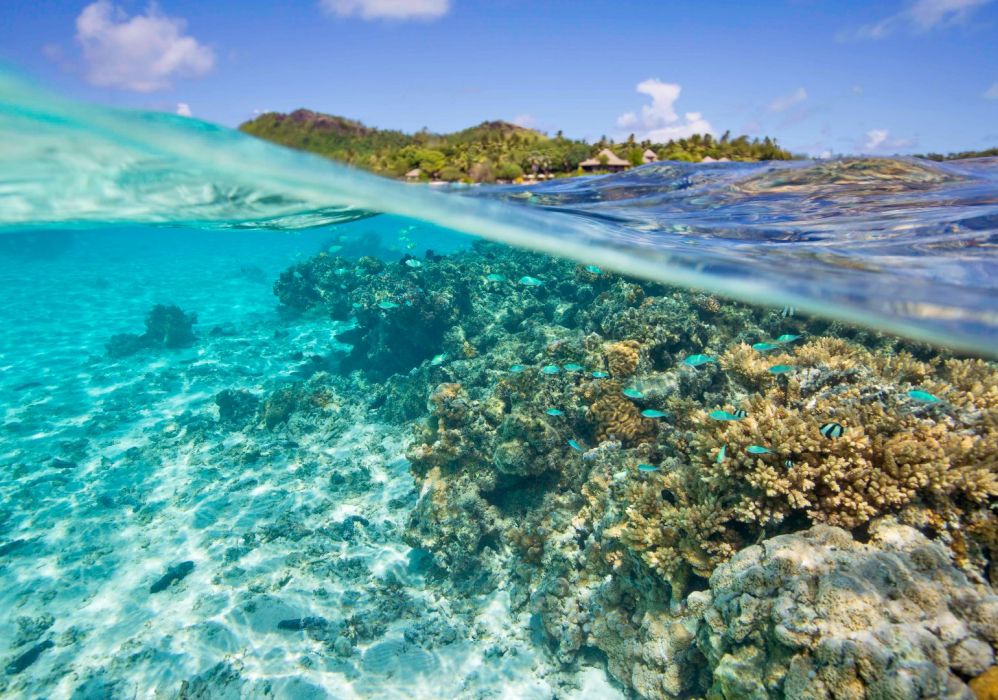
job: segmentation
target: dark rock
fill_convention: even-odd
[[[190,561],[184,561],[169,568],[165,574],[150,586],[150,593],[154,594],[165,590],[175,583],[183,579],[191,573],[195,567],[194,562]]]
[[[319,630],[328,627],[330,623],[324,618],[316,616],[311,616],[307,617],[286,619],[279,621],[277,627],[281,630],[299,631],[310,630]]]
[[[78,468],[78,463],[60,458],[53,458],[50,463],[51,467],[59,469],[74,469]]]
[[[6,667],[6,673],[9,675],[15,675],[23,671],[37,661],[41,654],[48,649],[54,647],[54,643],[50,640],[46,640],[35,645],[11,661]]]
[[[219,410],[219,418],[222,423],[244,425],[254,418],[260,402],[256,396],[247,391],[226,389],[218,393],[215,397],[215,402]]]

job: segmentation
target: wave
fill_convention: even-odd
[[[380,214],[401,215],[465,233],[594,264],[625,274],[703,290],[748,302],[788,307],[982,355],[998,355],[998,310],[996,306],[996,234],[998,230],[998,158],[936,163],[912,159],[851,159],[763,163],[651,164],[621,174],[557,180],[526,186],[437,189],[391,181],[311,155],[278,147],[231,129],[171,114],[118,110],[70,101],[38,88],[8,72],[0,71],[0,232],[152,224],[213,229],[256,228],[291,230],[330,225]]]

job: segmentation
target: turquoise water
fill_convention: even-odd
[[[955,371],[942,366],[957,351],[994,357],[998,331],[994,235],[998,213],[998,164],[993,161],[658,165],[624,174],[522,187],[438,192],[379,179],[189,119],[76,105],[3,77],[0,81],[0,389],[3,400],[0,473],[0,694],[11,697],[558,698],[666,697],[670,653],[654,635],[661,615],[685,615],[684,595],[706,588],[707,564],[664,574],[636,544],[622,555],[632,568],[606,568],[590,507],[573,503],[573,493],[610,493],[605,519],[636,505],[635,488],[661,492],[700,435],[694,412],[723,406],[729,431],[756,420],[754,402],[776,397],[819,427],[842,420],[847,441],[858,431],[849,401],[886,406],[882,438],[939,426],[992,443],[995,408],[966,401]],[[780,449],[775,431],[745,436],[781,469],[819,468],[836,444]],[[761,379],[740,377],[734,349],[756,343],[773,359]],[[647,647],[622,651],[593,630],[632,619]],[[795,349],[821,337],[849,343],[866,359],[843,361]],[[194,334],[171,343],[156,320],[156,305],[180,307],[172,322]],[[760,539],[805,528],[807,515],[797,511],[751,535]],[[925,363],[936,375],[879,370],[901,356]],[[989,555],[981,544],[966,570],[986,587]],[[643,412],[633,425],[600,416],[630,402]],[[984,484],[975,502],[985,515],[998,494]],[[974,464],[993,470],[994,454],[966,449]],[[684,698],[709,687],[709,676],[685,682]],[[861,530],[868,525],[835,512],[828,520]],[[573,609],[552,613],[555,590]],[[829,415],[814,413],[837,396],[842,404]],[[952,501],[970,514],[967,492]],[[608,399],[599,382],[619,382]],[[707,462],[722,464],[733,443]]]

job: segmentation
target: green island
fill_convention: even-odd
[[[275,143],[311,152],[383,175],[417,181],[437,180],[451,182],[514,182],[595,173],[614,172],[657,160],[672,160],[685,162],[787,160],[796,157],[769,137],[752,139],[744,135],[733,137],[727,131],[719,139],[705,133],[661,143],[636,140],[633,135],[619,143],[604,137],[595,143],[565,137],[560,130],[553,136],[504,121],[489,121],[454,133],[436,134],[424,129],[413,134],[370,127],[351,119],[300,109],[288,114],[272,112],[263,114],[239,126],[242,131]]]

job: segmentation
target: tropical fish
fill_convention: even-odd
[[[771,452],[770,449],[763,446],[755,445],[750,445],[746,448],[746,452],[756,455],[767,454]]]
[[[503,275],[498,273],[491,273],[486,276],[485,280],[492,282],[499,282],[506,281],[507,278]]]
[[[724,460],[726,458],[727,444],[724,444],[720,449],[715,459],[715,464],[721,464]]]
[[[744,417],[748,414],[740,409],[733,413],[722,410],[717,410],[711,411],[708,415],[711,419],[724,421],[733,420],[738,420]]]
[[[647,464],[642,463],[637,465],[637,469],[642,472],[653,472],[658,471],[658,467],[653,465]]]
[[[785,334],[778,337],[775,342],[783,344],[790,343],[797,340],[802,336],[791,334]]]
[[[560,373],[560,368],[556,365],[547,365],[541,368],[541,372],[545,374],[552,375]]]
[[[563,412],[556,408],[550,408],[545,411],[547,415],[554,416],[562,416]]]
[[[430,362],[430,366],[437,366],[443,363],[447,358],[447,353],[442,353],[433,357]]]
[[[609,377],[608,373],[601,371],[593,371],[590,375],[594,378],[600,379]]]
[[[698,367],[705,364],[716,362],[714,357],[702,354],[698,354],[694,355],[690,355],[683,360],[683,363],[692,367]]]
[[[775,365],[770,367],[768,371],[772,374],[777,375],[784,374],[793,371],[795,368],[792,366],[779,364],[781,365]]]
[[[582,365],[574,363],[571,363],[563,365],[563,369],[569,372],[575,372],[583,370],[584,368]]]
[[[378,307],[385,310],[399,308],[399,304],[389,301],[383,301],[378,303]]]
[[[408,258],[410,259],[405,260],[405,265],[411,268],[418,268],[422,266],[422,262],[418,260],[413,258]]]
[[[515,364],[510,366],[508,371],[512,373],[520,373],[525,370],[525,366],[521,364]]]
[[[519,283],[528,286],[540,286],[544,283],[540,279],[530,276],[524,276],[520,278]]]
[[[752,345],[752,348],[760,352],[767,352],[778,348],[779,346],[774,343],[765,343],[761,342]]]
[[[588,272],[594,275],[599,275],[603,273],[602,269],[595,265],[586,265],[584,269]]]
[[[793,469],[795,465],[792,459],[785,459],[783,463],[785,467],[789,470],[789,469]]]
[[[782,307],[781,313],[781,317],[785,318],[794,316],[796,312],[796,307],[787,305]]]
[[[911,390],[906,393],[909,397],[917,401],[925,403],[936,403],[940,402],[940,399],[933,395],[922,390]]]
[[[642,411],[641,410],[641,415],[647,418],[662,418],[667,416],[668,414],[665,412],[653,409],[647,409]]]
[[[568,445],[575,450],[579,451],[583,451],[583,449],[577,441],[573,439],[569,439],[567,442]]]
[[[644,394],[638,390],[633,388],[627,388],[622,391],[623,395],[629,398],[636,399],[640,399],[644,397]]]
[[[834,422],[829,422],[821,425],[819,429],[820,433],[825,437],[830,439],[839,437],[843,434],[844,430],[843,426],[841,424]]]

